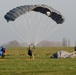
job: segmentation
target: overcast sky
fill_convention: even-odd
[[[4,16],[6,13],[7,12],[11,9],[21,5],[25,5],[36,4],[45,4],[50,6],[61,12],[64,16],[65,18],[65,22],[62,24],[61,25],[54,33],[47,38],[47,39],[51,41],[52,40],[60,41],[59,40],[61,41],[64,37],[69,39],[73,45],[75,40],[76,42],[76,34],[75,36],[76,32],[76,0],[0,0],[0,44],[7,43],[10,41],[11,41],[17,38],[17,40],[21,40],[21,39],[17,37],[14,33],[9,27],[5,19],[4,20]]]

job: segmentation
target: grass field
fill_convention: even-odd
[[[33,61],[32,59],[30,60],[28,55],[27,54],[27,48],[22,47],[24,48],[22,48],[18,47],[20,48],[15,47],[17,48],[12,47],[11,48],[7,48],[7,55],[3,60],[0,56],[0,75],[76,75],[76,58],[69,58],[63,59],[57,58],[59,59],[50,58],[51,55],[55,52],[60,50],[64,50],[69,52],[73,52],[73,50],[74,52],[73,47],[68,47],[66,48],[62,47],[58,47],[54,48],[56,47],[48,48],[36,48],[34,54],[35,54],[35,58]]]

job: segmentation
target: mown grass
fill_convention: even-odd
[[[50,58],[51,55],[55,52],[60,50],[64,50],[69,52],[73,52],[73,50],[74,52],[73,47],[68,47],[66,48],[62,47],[58,47],[54,48],[56,47],[48,48],[36,48],[35,51],[35,58],[33,61],[32,59],[30,60],[28,55],[27,54],[27,48],[23,47],[25,48],[19,48],[21,47],[16,48],[12,47],[11,48],[7,48],[7,55],[3,60],[0,56],[0,75],[76,75],[76,58],[69,58],[63,59],[57,58],[59,59]]]

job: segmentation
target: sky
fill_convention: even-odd
[[[75,34],[76,30],[76,8],[75,10],[76,4],[76,0],[0,0],[0,45],[6,43],[10,42],[11,41],[17,39],[15,40],[20,40],[22,39],[18,38],[17,34],[16,36],[15,34],[10,28],[8,25],[8,24],[4,18],[4,16],[9,10],[18,6],[25,5],[30,5],[34,4],[32,5],[37,4],[45,4],[52,7],[53,8],[61,12],[65,18],[65,22],[62,24],[61,25],[53,34],[46,38],[46,39],[52,41],[50,40],[56,41],[60,41],[64,38],[68,38],[73,46],[74,44],[74,43],[76,40],[76,34],[75,36],[76,32]]]

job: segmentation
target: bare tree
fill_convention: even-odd
[[[63,47],[67,47],[67,38],[63,38],[62,45]]]
[[[68,47],[70,47],[70,40],[68,38]]]

